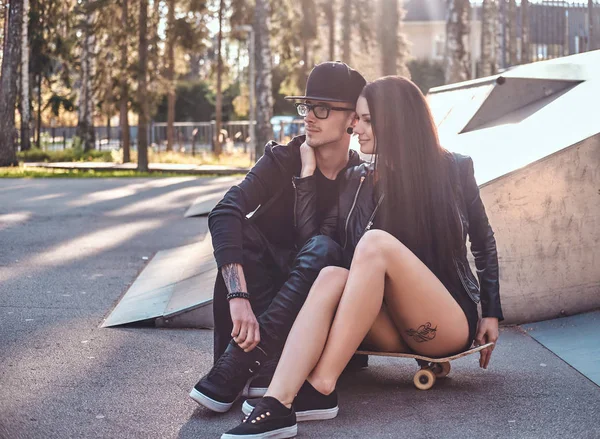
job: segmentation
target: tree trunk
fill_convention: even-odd
[[[342,18],[342,61],[347,64],[351,64],[351,51],[352,29],[352,8],[353,10],[352,0],[343,0],[344,4]]]
[[[121,88],[120,111],[120,117],[121,139],[123,151],[123,163],[127,163],[131,161],[130,152],[130,142],[128,116],[128,77],[127,72],[128,58],[127,38],[123,37],[121,44]],[[123,0],[122,7],[121,25],[123,30],[128,29],[128,0]]]
[[[111,134],[111,114],[109,113],[108,112],[106,116],[107,118],[107,144],[110,150]]]
[[[496,59],[494,55],[497,19],[497,10],[495,0],[483,0],[482,7],[482,22],[481,45],[481,76],[485,77],[495,74],[497,71]]]
[[[256,152],[255,159],[258,160],[264,153],[265,144],[272,138],[272,127],[270,121],[273,109],[272,84],[272,62],[270,44],[270,8],[268,0],[256,0],[254,29],[256,34],[256,108],[257,112],[256,123]]]
[[[328,44],[329,60],[335,60],[335,51],[336,29],[336,0],[330,0],[325,2],[324,6],[324,10],[327,24],[328,28]]]
[[[37,114],[36,139],[36,145],[37,149],[41,149],[41,122],[42,114],[41,116],[42,108],[42,98],[41,94],[42,80],[42,74],[38,72],[37,79],[37,85],[36,89],[37,93],[37,105],[38,103]]]
[[[91,13],[87,12],[84,25],[82,46],[81,63],[81,87],[79,100],[78,123],[76,134],[82,142],[84,151],[88,151],[94,149],[95,145],[95,135],[93,119],[93,113],[94,109],[93,100],[93,88],[92,84],[93,74],[94,45],[93,26],[95,13]]]
[[[496,62],[498,69],[504,69],[506,66],[506,39],[505,31],[506,15],[506,7],[505,0],[497,0],[496,4],[497,12],[496,28],[495,49],[495,54]]]
[[[174,62],[175,64],[174,52],[175,40],[176,36],[175,31],[175,0],[169,0],[167,22],[168,20],[168,41],[167,50],[168,66],[167,70],[168,94],[167,125],[167,151],[173,151],[174,135],[175,105]]]
[[[517,55],[517,15],[516,0],[509,0],[508,7],[507,21],[508,23],[506,33],[507,31],[507,61],[509,66],[512,66],[518,64]]]
[[[29,12],[29,0],[23,0],[23,16],[21,38],[21,99],[20,101],[21,107],[20,111],[21,115],[21,150],[24,151],[31,149],[31,113],[30,109],[29,64],[29,47],[28,34]]]
[[[222,45],[222,30],[223,20],[224,0],[220,0],[219,4],[218,21],[217,55],[217,83],[216,106],[216,115],[215,136],[213,140],[213,151],[216,156],[220,155],[222,151],[221,139],[222,113],[222,80],[223,68]]]
[[[8,32],[3,58],[0,81],[0,166],[12,166],[18,164],[15,149],[16,129],[14,125],[15,117],[15,108],[17,95],[18,67],[20,61],[21,41],[21,30],[23,19],[23,0],[12,0],[9,7],[9,14],[7,22],[8,28]]]
[[[529,0],[521,0],[521,11],[522,33],[521,37],[522,41],[521,49],[521,64],[531,63],[530,45],[529,6]]]
[[[149,107],[147,85],[148,53],[147,27],[148,9],[148,0],[140,0],[139,23],[139,50],[138,81],[139,118],[138,127],[138,171],[143,172],[148,172],[148,131]]]
[[[447,37],[446,48],[446,58],[445,79],[446,83],[454,83],[464,81],[469,78],[469,65],[467,52],[469,32],[469,12],[470,6],[468,0],[448,0],[448,14],[446,28]]]
[[[588,0],[588,51],[595,50],[596,46],[595,41],[594,18],[594,0]]]
[[[379,34],[379,42],[381,61],[381,76],[397,75],[397,65],[399,48],[398,44],[399,18],[398,0],[380,0],[380,11],[378,28]]]

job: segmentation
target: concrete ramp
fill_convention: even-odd
[[[141,322],[153,323],[157,326],[176,327],[213,328],[212,302],[213,290],[217,269],[209,234],[202,242],[159,252],[156,255],[139,276],[101,326],[109,327]]]
[[[186,212],[184,217],[204,216],[208,215],[210,212],[222,198],[229,188],[240,182],[240,177],[221,177],[208,182],[203,183],[202,187],[201,194],[194,202]]]
[[[506,322],[518,324],[550,319],[600,308],[600,177],[600,109],[600,50],[578,55],[516,67],[498,76],[433,89],[428,97],[439,132],[441,143],[450,150],[473,157],[476,178],[496,238],[499,256],[501,296]]]
[[[600,311],[530,324],[523,327],[529,334],[539,342],[597,385],[600,386]]]

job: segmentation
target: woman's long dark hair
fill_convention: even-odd
[[[408,79],[396,76],[386,76],[366,85],[362,93],[368,103],[375,140],[376,154],[377,186],[385,195],[381,208],[381,228],[393,235],[405,245],[440,278],[453,279],[456,275],[453,259],[454,253],[462,244],[462,234],[458,216],[456,192],[456,178],[451,165],[452,155],[440,145],[436,128],[428,104],[418,87]]]

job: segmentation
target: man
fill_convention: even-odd
[[[217,265],[219,269],[214,292],[214,367],[191,389],[190,398],[214,411],[223,412],[228,411],[246,385],[264,366],[267,381],[260,383],[257,377],[250,383],[249,396],[262,396],[274,371],[278,357],[293,323],[314,281],[323,267],[343,264],[342,249],[336,242],[325,236],[314,236],[304,243],[297,232],[295,196],[295,185],[315,182],[318,192],[318,218],[323,219],[326,212],[338,199],[337,177],[344,169],[361,163],[357,153],[349,150],[350,136],[355,119],[354,104],[367,81],[357,72],[342,62],[326,62],[315,67],[309,75],[305,96],[292,96],[286,98],[304,101],[297,105],[298,112],[305,120],[306,136],[295,137],[288,145],[267,144],[264,154],[240,184],[231,188],[209,215],[209,224]]]

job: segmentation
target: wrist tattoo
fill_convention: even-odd
[[[237,264],[229,264],[222,267],[222,275],[227,288],[229,292],[238,292],[242,290],[241,282],[237,267]]]
[[[433,328],[431,323],[427,321],[427,323],[418,327],[417,330],[411,328],[405,332],[416,341],[420,343],[430,341],[434,339],[436,335],[437,326]]]

